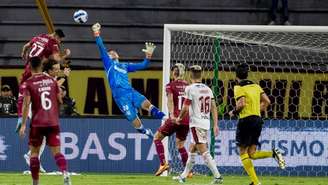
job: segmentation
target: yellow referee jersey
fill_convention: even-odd
[[[245,97],[246,101],[246,105],[239,114],[239,118],[244,118],[253,115],[259,116],[261,115],[260,108],[260,98],[262,93],[264,93],[263,89],[258,85],[248,80],[242,80],[239,84],[234,86],[234,97],[236,101],[241,97]]]

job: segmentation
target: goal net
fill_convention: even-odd
[[[228,174],[242,174],[243,170],[235,141],[236,119],[232,119],[226,114],[236,105],[233,96],[233,87],[236,83],[235,78],[235,65],[246,62],[250,68],[249,79],[262,87],[271,100],[271,104],[266,112],[262,115],[265,120],[260,141],[259,149],[270,150],[275,147],[281,150],[286,160],[287,166],[286,170],[279,170],[273,158],[253,161],[259,175],[292,175],[313,176],[328,175],[327,159],[328,155],[328,72],[328,27],[284,26],[247,26],[225,25],[165,25],[164,32],[164,43],[163,88],[170,80],[170,67],[176,63],[183,63],[186,67],[197,64],[203,67],[203,81],[213,89],[219,111],[219,122],[220,132],[218,137],[213,137],[209,146],[221,172]],[[175,136],[171,136],[167,142],[168,155],[172,173],[178,173],[184,170],[175,146]],[[193,171],[202,174],[208,174],[209,172],[199,155]],[[165,97],[163,97],[163,110],[167,110]],[[189,136],[186,146],[187,148],[190,141]]]

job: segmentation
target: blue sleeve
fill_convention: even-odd
[[[142,62],[138,63],[127,63],[127,68],[128,72],[133,72],[139,70],[141,70],[147,68],[149,64],[149,60],[145,58]]]
[[[108,56],[106,47],[104,45],[101,37],[99,36],[97,36],[96,39],[96,43],[98,47],[101,57],[101,58],[103,62],[103,64],[106,70],[107,71],[113,63],[112,59]]]

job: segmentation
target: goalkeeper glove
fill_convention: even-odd
[[[141,50],[146,53],[147,54],[148,54],[152,55],[156,47],[155,44],[154,44],[150,42],[146,42],[145,45],[146,48]]]
[[[19,131],[22,125],[22,117],[19,117],[17,121],[15,132],[18,133],[19,133]]]
[[[96,24],[92,25],[92,30],[94,34],[94,36],[99,36],[101,27],[102,26],[98,23],[94,23]]]

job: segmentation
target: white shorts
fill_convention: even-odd
[[[191,143],[196,144],[207,144],[208,142],[208,130],[201,128],[196,127],[192,127],[190,128],[191,132]]]

